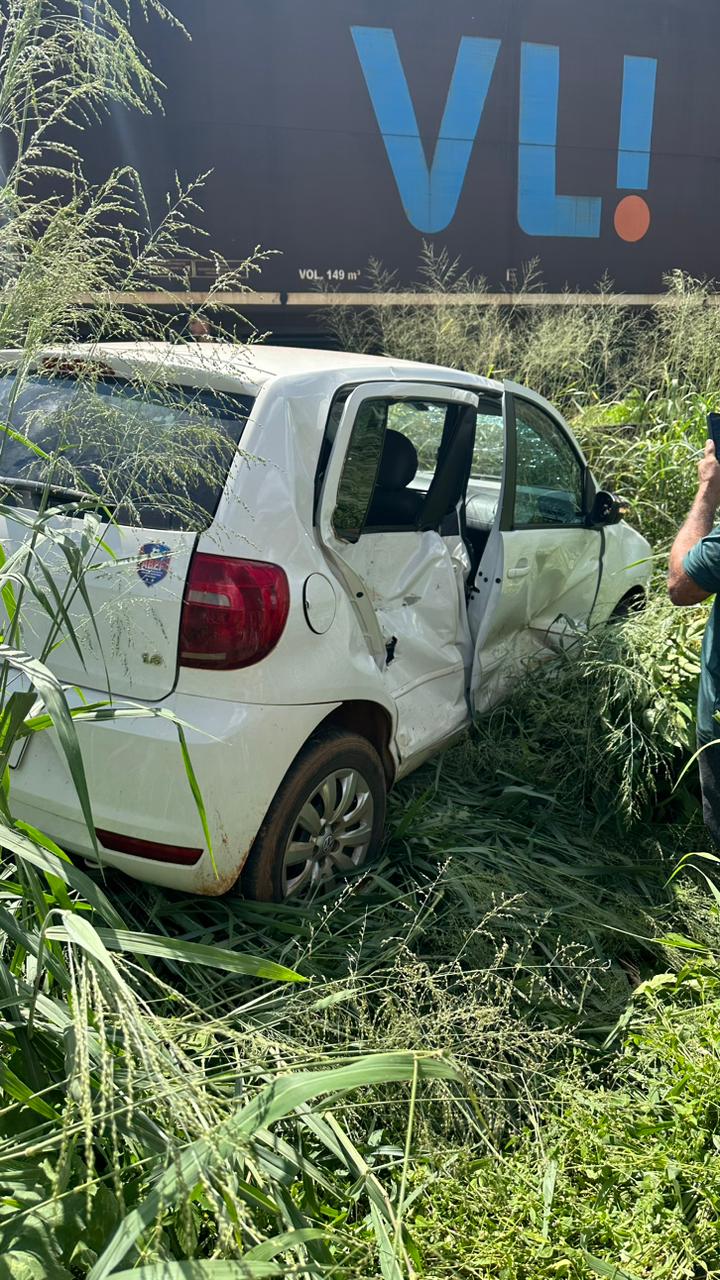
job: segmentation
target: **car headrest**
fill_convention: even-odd
[[[387,429],[378,476],[378,487],[391,490],[401,490],[408,486],[415,478],[418,468],[418,455],[415,447],[409,439],[395,430]]]

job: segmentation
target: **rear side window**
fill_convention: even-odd
[[[338,490],[337,504],[333,516],[333,526],[338,538],[355,543],[364,532],[400,530],[411,531],[416,528],[436,470],[450,410],[446,402],[404,400],[370,399],[362,402],[357,412]],[[398,459],[398,445],[402,452]]]
[[[349,542],[357,542],[362,532],[376,485],[387,421],[387,402],[382,400],[367,400],[361,405],[355,421],[338,490],[337,502],[333,518],[333,526],[338,537]]]
[[[119,523],[155,529],[201,530],[210,524],[217,509],[232,461],[254,402],[253,397],[172,386],[141,386],[116,378],[89,383],[70,377],[33,377],[16,389],[14,376],[0,377],[0,422],[11,429],[0,434],[0,498],[5,505],[40,506],[43,496],[36,483],[90,492],[108,504]],[[22,487],[22,481],[35,482],[35,489]]]

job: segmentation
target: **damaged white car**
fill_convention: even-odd
[[[192,505],[174,507],[151,501],[108,519],[102,538],[108,553],[69,607],[83,645],[66,636],[46,658],[72,700],[170,710],[183,724],[206,812],[210,841],[203,828],[170,717],[131,717],[78,725],[97,841],[91,839],[54,730],[32,735],[17,747],[11,770],[13,810],[70,851],[138,878],[192,893],[221,894],[238,882],[246,896],[267,900],[299,899],[362,865],[382,843],[388,788],[462,735],[475,712],[492,705],[535,655],[557,651],[589,628],[644,600],[650,573],[649,546],[625,523],[617,499],[599,489],[572,434],[557,411],[532,391],[446,368],[333,352],[209,345],[107,344],[91,352],[100,369],[96,389],[118,419],[131,411],[166,449],[168,414],[179,431],[197,403],[221,426],[233,448],[225,470],[197,480]],[[51,445],[58,416],[89,415],[71,365],[91,357],[77,346],[47,376],[40,362],[8,415],[13,431]],[[2,481],[20,509],[0,519],[0,543],[8,556],[28,535],[20,513],[34,505],[19,444],[2,455]],[[85,516],[60,511],[52,520],[68,539],[82,539]],[[45,623],[40,616],[23,636],[26,647],[40,654]],[[4,353],[3,391],[6,406],[13,377],[10,353]],[[145,490],[152,490],[153,469],[143,463]]]

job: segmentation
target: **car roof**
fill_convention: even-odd
[[[270,380],[285,376],[331,375],[340,384],[348,376],[357,375],[360,382],[374,374],[386,380],[416,376],[421,380],[446,381],[496,393],[502,390],[502,384],[480,376],[434,365],[379,356],[313,348],[277,347],[262,343],[245,345],[216,342],[193,343],[141,342],[71,344],[43,351],[38,360],[60,358],[70,360],[92,359],[106,363],[120,376],[138,376],[170,383],[211,387],[220,391],[256,394]],[[0,364],[11,365],[19,361],[21,353],[17,351],[1,351]]]

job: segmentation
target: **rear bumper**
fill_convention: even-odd
[[[163,717],[121,719],[114,722],[77,724],[96,828],[147,841],[204,850],[194,867],[162,863],[101,848],[102,864],[142,880],[190,893],[218,895],[228,890],[236,880],[283,777],[312,732],[336,704],[279,707],[237,704],[178,694],[161,705],[183,722],[191,760],[202,794],[213,845],[211,858],[188,780],[175,724]],[[95,856],[63,754],[53,730],[34,735],[18,767],[11,773],[11,804],[14,813],[52,837],[62,847],[95,863]],[[89,702],[101,696],[85,690]]]

